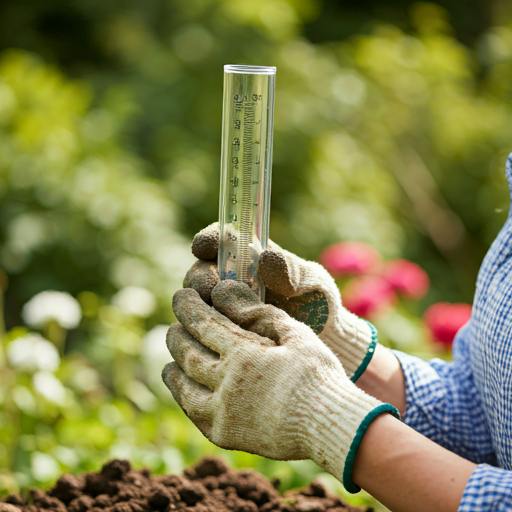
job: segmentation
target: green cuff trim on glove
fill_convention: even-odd
[[[343,485],[347,491],[353,494],[358,492],[362,489],[353,483],[352,474],[354,461],[365,433],[372,421],[381,414],[386,413],[390,413],[398,419],[400,419],[400,415],[397,409],[390,404],[382,404],[368,413],[359,426],[357,430],[346,459],[343,474]]]
[[[365,320],[371,328],[372,334],[372,339],[364,359],[361,364],[354,373],[351,378],[351,382],[356,382],[359,377],[363,374],[371,360],[375,352],[375,350],[378,340],[378,333],[376,328],[369,322]]]

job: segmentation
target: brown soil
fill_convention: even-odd
[[[259,473],[252,470],[232,471],[222,459],[206,457],[184,472],[184,476],[172,475],[160,476],[152,475],[148,469],[134,470],[127,460],[113,460],[105,464],[100,472],[86,474],[81,476],[63,475],[47,493],[37,489],[30,490],[27,500],[13,493],[0,503],[0,512],[159,512],[229,512],[359,512],[363,509],[349,506],[336,497],[327,495],[325,488],[319,482],[314,482],[307,488],[289,492],[283,498],[276,489],[278,481],[272,483]]]

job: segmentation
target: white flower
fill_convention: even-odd
[[[171,446],[167,446],[162,449],[161,453],[161,457],[165,465],[165,469],[166,473],[172,473],[181,474],[184,469],[184,462],[183,457],[181,453],[177,448]]]
[[[51,373],[43,371],[40,371],[33,375],[33,385],[35,390],[45,398],[61,406],[65,404],[67,395],[66,390],[60,381]]]
[[[145,384],[137,380],[132,380],[126,384],[126,394],[130,400],[131,400],[142,410],[146,412],[150,412],[154,410],[158,405],[158,401],[154,394],[149,390]]]
[[[58,476],[60,472],[60,468],[59,465],[55,459],[49,455],[41,452],[34,452],[31,456],[31,468],[32,474],[36,480],[41,481],[47,481],[52,480]]]
[[[37,328],[44,327],[50,320],[54,320],[61,326],[66,329],[72,329],[78,326],[82,317],[80,305],[77,300],[69,294],[65,292],[51,291],[45,291],[36,295],[25,304],[22,311],[22,315],[27,325]]]
[[[15,386],[12,392],[12,397],[15,403],[19,409],[23,411],[29,415],[33,415],[36,408],[36,402],[32,393],[27,387],[23,386]]]
[[[56,347],[50,342],[37,333],[29,333],[10,342],[6,350],[8,360],[13,367],[20,370],[35,371],[39,370],[50,371],[54,371],[60,366],[60,358]]]
[[[55,446],[51,451],[52,456],[53,456],[59,461],[63,464],[71,468],[76,466],[79,462],[79,458],[76,452],[69,448],[62,446]]]
[[[152,390],[163,400],[168,400],[171,396],[161,377],[161,373],[163,368],[166,363],[174,361],[167,348],[166,341],[166,334],[168,329],[168,325],[157,325],[147,333],[143,340],[141,351],[143,358],[145,369],[145,377]]]
[[[99,387],[100,385],[100,380],[98,372],[95,369],[87,367],[78,367],[73,373],[71,377],[71,381],[73,385],[81,391],[85,392],[89,392]]]
[[[156,307],[156,300],[153,294],[148,290],[144,288],[136,286],[127,286],[115,294],[112,299],[112,303],[123,312],[127,314],[132,314],[144,318],[150,316],[154,311]]]
[[[157,325],[149,331],[147,333],[143,340],[142,353],[146,362],[151,365],[156,363],[160,366],[167,362],[171,362],[173,360],[167,348],[166,341],[166,336],[169,326],[167,325]]]

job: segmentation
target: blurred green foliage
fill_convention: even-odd
[[[5,325],[0,354],[0,489],[8,490],[52,481],[59,471],[94,469],[108,456],[124,456],[162,471],[177,471],[205,453],[218,453],[173,404],[158,378],[166,354],[153,359],[144,348],[150,341],[155,326],[173,322],[170,301],[192,261],[188,246],[194,232],[217,219],[223,63],[276,65],[277,71],[271,237],[286,248],[313,260],[327,244],[346,239],[368,241],[387,258],[402,256],[416,261],[428,271],[433,284],[430,294],[417,305],[397,308],[379,323],[383,339],[408,350],[425,353],[427,347],[418,316],[428,304],[440,300],[471,302],[478,265],[508,212],[508,193],[503,170],[506,156],[512,149],[512,23],[503,2],[492,3],[501,15],[475,36],[473,47],[464,46],[454,35],[446,11],[436,4],[420,3],[410,7],[407,27],[379,24],[354,37],[318,44],[304,38],[304,30],[322,16],[321,5],[313,0],[264,0],[254,9],[250,3],[231,0],[181,0],[150,2],[76,0],[51,3],[53,10],[68,12],[41,40],[41,31],[13,31],[13,27],[30,25],[17,5],[5,3],[2,18],[15,46],[34,48],[40,56],[12,48],[0,55],[0,263],[10,282],[5,294]],[[47,289],[65,290],[79,299],[84,317],[78,328],[70,331],[55,374],[62,386],[59,404],[42,395],[31,372],[15,370],[4,353],[11,341],[27,333],[19,312],[34,294]],[[318,471],[310,462],[276,463],[245,454],[222,452],[236,465],[253,465],[270,477],[281,476],[284,488],[306,482]],[[110,300],[116,291],[132,285],[150,290],[157,300],[156,310],[147,318],[127,313]],[[49,4],[38,4],[31,18],[43,20]],[[51,328],[42,332],[53,342]]]
[[[0,130],[3,154],[0,170],[0,211],[1,263],[11,279],[7,303],[7,319],[16,318],[23,303],[35,293],[48,288],[63,289],[75,294],[85,289],[109,296],[118,288],[129,285],[148,286],[161,300],[163,320],[169,321],[170,299],[169,290],[180,286],[183,274],[193,260],[188,249],[188,241],[178,231],[180,213],[169,192],[160,182],[144,176],[144,163],[140,158],[121,149],[117,140],[127,105],[113,91],[101,105],[91,108],[91,90],[86,84],[68,82],[61,73],[18,51],[5,52],[0,63]]]

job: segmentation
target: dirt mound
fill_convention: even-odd
[[[172,512],[176,511],[191,512],[331,512],[359,512],[363,509],[349,506],[336,497],[327,495],[325,488],[319,482],[313,482],[309,487],[287,493],[283,498],[276,489],[277,481],[272,483],[262,475],[252,470],[232,471],[222,459],[206,457],[190,468],[186,469],[183,476],[173,475],[160,476],[152,475],[148,469],[134,470],[127,460],[113,460],[105,464],[99,473],[88,473],[81,476],[63,475],[47,493],[37,489],[30,489],[28,499],[12,494],[0,503],[0,512]]]

